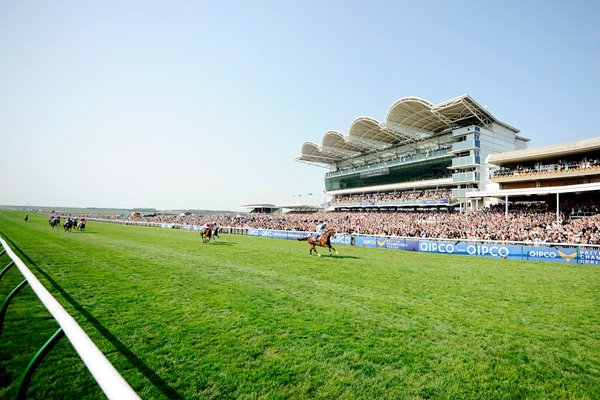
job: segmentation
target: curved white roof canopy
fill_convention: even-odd
[[[319,146],[311,142],[305,142],[302,146],[302,155],[297,160],[305,161],[313,163],[322,164],[332,164],[343,159],[341,156],[336,157],[328,153],[323,151]]]
[[[334,153],[344,156],[354,157],[361,154],[366,149],[357,143],[353,142],[340,133],[335,131],[327,131],[323,136],[322,143],[322,147],[325,152]]]
[[[517,133],[518,130],[502,122],[468,95],[464,95],[435,105],[427,100],[416,97],[404,97],[394,103],[387,112],[385,123],[381,123],[369,117],[359,117],[352,121],[347,138],[338,132],[332,131],[324,132],[321,146],[306,141],[302,146],[302,154],[297,160],[329,165],[367,153],[407,143],[418,142],[441,133],[461,126],[476,125],[486,126],[492,123],[497,123]]]
[[[542,160],[571,156],[578,154],[596,152],[600,151],[600,137],[585,139],[572,142],[545,146],[529,149],[509,151],[490,155],[488,161],[489,163],[500,166],[517,162],[522,162]]]

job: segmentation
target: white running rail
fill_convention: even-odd
[[[35,293],[63,330],[65,334],[107,397],[112,400],[141,399],[97,347],[73,318],[46,289],[36,277],[12,250],[1,237],[0,243],[27,281]]]

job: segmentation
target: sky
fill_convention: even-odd
[[[320,144],[325,131],[335,130],[347,135],[351,121],[364,115],[383,122],[390,106],[402,97],[417,96],[435,104],[467,93],[528,139],[533,147],[600,136],[600,0],[564,2],[532,1],[297,1],[90,1],[46,1],[0,1],[0,205],[21,205],[130,208],[242,210],[245,204],[317,204],[324,199],[324,173],[328,170],[296,161],[305,140]]]

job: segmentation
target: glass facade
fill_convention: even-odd
[[[436,179],[447,178],[452,177],[452,171],[448,169],[452,162],[452,154],[447,157],[432,159],[406,164],[383,168],[374,168],[371,173],[365,173],[366,171],[340,176],[326,177],[325,182],[327,191],[374,186],[379,185]]]

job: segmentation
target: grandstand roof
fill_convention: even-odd
[[[495,197],[502,198],[508,196],[510,197],[515,196],[524,196],[545,195],[567,193],[575,193],[589,191],[600,191],[600,183],[596,182],[597,183],[592,183],[558,186],[552,186],[531,188],[506,189],[483,191],[471,191],[466,193],[466,198],[474,198]]]
[[[590,152],[600,150],[600,137],[596,137],[589,139],[582,140],[566,143],[546,146],[528,149],[504,152],[490,155],[488,162],[499,166],[513,163],[557,158],[575,154]]]
[[[327,131],[323,136],[320,146],[311,142],[306,142],[302,145],[301,156],[295,160],[326,165],[331,165],[367,153],[383,150],[387,148],[408,143],[418,142],[454,128],[473,124],[485,126],[495,122],[517,133],[518,130],[502,122],[468,95],[464,95],[435,105],[427,100],[416,97],[404,97],[393,104],[387,112],[386,119],[383,123],[368,117],[358,117],[350,125],[348,136],[335,131]]]
[[[312,205],[304,204],[296,204],[294,205],[283,205],[277,206],[280,208],[292,210],[297,211],[317,211],[321,209],[321,207]]]
[[[275,209],[279,208],[277,206],[273,204],[264,203],[261,203],[257,204],[249,204],[243,205],[240,207],[247,208],[258,208],[271,209]]]

